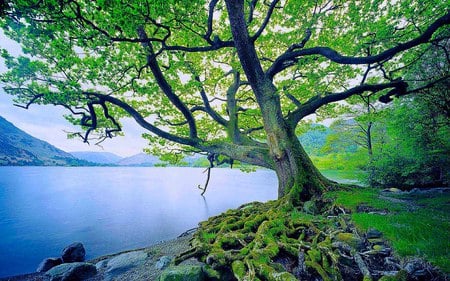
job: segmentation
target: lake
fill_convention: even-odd
[[[0,167],[0,277],[33,272],[43,258],[60,256],[62,248],[77,240],[83,243],[87,252],[87,259],[123,250],[148,246],[157,242],[173,238],[211,216],[252,201],[265,201],[277,198],[277,180],[274,172],[266,170],[259,170],[253,173],[244,173],[235,169],[213,169],[208,189],[204,197],[200,196],[199,184],[203,185],[206,178],[203,168],[94,167]]]

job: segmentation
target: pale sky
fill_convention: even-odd
[[[67,139],[67,134],[63,131],[79,131],[64,119],[63,115],[69,112],[61,107],[51,106],[33,105],[27,110],[18,107],[13,105],[12,97],[4,92],[1,81],[0,83],[0,115],[19,128],[29,134],[35,137],[48,142],[53,145],[67,152],[78,151],[91,151],[110,152],[125,157],[140,153],[147,143],[141,136],[145,131],[131,119],[121,119],[125,136],[108,139],[102,143],[102,147],[97,146],[92,143],[91,145],[84,143],[79,139]],[[6,49],[13,55],[17,56],[21,50],[18,44],[4,36],[2,30],[0,30],[0,47]],[[7,71],[4,62],[0,57],[0,73]]]

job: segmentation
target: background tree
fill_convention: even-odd
[[[149,152],[161,154],[183,151],[200,152],[222,156],[275,170],[279,181],[279,197],[289,194],[294,204],[318,194],[333,184],[317,171],[294,134],[301,119],[318,111],[329,112],[337,106],[331,103],[364,93],[376,94],[385,102],[412,91],[399,69],[407,69],[431,44],[449,38],[443,33],[450,21],[448,8],[443,1],[288,1],[277,0],[267,1],[221,0],[199,1],[128,1],[42,0],[20,1],[6,1],[1,22],[6,34],[21,44],[26,55],[16,59],[2,52],[10,71],[1,76],[6,92],[15,96],[15,101],[25,107],[35,104],[54,104],[66,107],[71,114],[66,119],[80,125],[84,132],[76,133],[86,141],[101,140],[120,134],[120,117],[130,116],[150,133],[144,135],[149,141]],[[355,85],[354,80],[363,75],[371,76],[367,81]],[[425,83],[430,85],[448,77],[440,77]],[[371,46],[371,54],[366,53],[368,41]],[[368,64],[372,69],[365,75]]]
[[[380,144],[380,148],[369,168],[372,172],[368,178],[369,184],[376,186],[397,186],[409,188],[425,186],[438,186],[449,183],[450,175],[450,146],[449,142],[450,136],[450,92],[450,83],[448,79],[435,84],[431,87],[421,88],[414,94],[405,99],[398,100],[385,110],[377,121],[385,127],[385,143]],[[425,59],[415,63],[406,74],[412,83],[420,84],[424,81],[429,81],[435,78],[448,76],[450,71],[449,40],[445,40],[435,44],[421,56]]]

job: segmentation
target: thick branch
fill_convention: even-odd
[[[199,76],[194,73],[195,77],[195,79],[200,85],[200,93],[204,106],[205,107],[194,107],[200,109],[205,112],[212,117],[214,121],[215,121],[223,126],[228,126],[228,121],[226,120],[214,110],[211,106],[207,96],[204,88],[200,80]],[[193,109],[191,109],[191,112],[193,112]]]
[[[398,97],[411,94],[418,93],[424,90],[431,88],[437,84],[442,83],[440,82],[448,81],[450,77],[448,75],[445,76],[439,79],[432,81],[421,87],[406,91],[400,92],[391,91],[384,95],[379,98],[380,101],[384,103],[388,103],[388,102],[392,101],[392,96]]]
[[[236,94],[239,88],[240,84],[240,73],[237,71],[232,71],[234,79],[233,84],[228,88],[227,93],[227,109],[229,117],[228,132],[232,141],[237,144],[242,142],[239,129],[238,124],[237,103],[236,98]]]
[[[268,82],[265,75],[255,49],[253,40],[249,36],[244,16],[244,12],[243,1],[235,0],[226,0],[226,4],[229,16],[231,30],[240,62],[244,70],[248,80],[257,98],[258,99],[263,97],[264,93],[263,87],[268,86],[261,82]]]
[[[199,139],[186,138],[174,135],[158,128],[145,120],[143,116],[140,113],[127,103],[121,100],[109,95],[104,95],[97,93],[89,92],[82,93],[88,96],[95,97],[106,102],[108,102],[123,109],[142,127],[153,133],[158,136],[163,138],[180,144],[192,146],[196,148],[199,142]]]
[[[273,0],[269,7],[268,11],[264,20],[262,24],[256,33],[251,38],[253,42],[257,40],[267,26],[271,17],[272,17],[273,12],[276,7],[276,6],[279,1],[280,0]]]
[[[294,111],[288,115],[288,123],[295,127],[300,120],[308,115],[313,114],[317,109],[326,104],[338,101],[343,100],[353,95],[360,94],[367,91],[374,92],[378,92],[385,89],[394,88],[393,92],[405,92],[407,85],[407,83],[401,80],[383,84],[363,84],[339,93],[328,94],[324,96],[315,96],[299,107]]]
[[[147,63],[151,70],[159,86],[164,93],[169,99],[174,106],[182,113],[189,125],[190,137],[193,139],[197,138],[197,131],[194,117],[189,109],[173,91],[171,87],[165,78],[159,66],[153,51],[151,44],[146,43],[142,43],[143,47],[150,53],[147,56]],[[140,38],[145,39],[147,38],[147,34],[142,26],[138,26],[138,33]]]
[[[242,162],[263,167],[270,169],[274,169],[274,165],[272,161],[269,157],[269,149],[266,143],[260,146],[256,146],[238,145],[227,142],[217,142],[213,144],[207,144],[196,146],[200,149],[207,152],[212,153],[223,155],[228,157],[232,159],[238,160]]]
[[[354,65],[363,64],[372,64],[388,60],[400,52],[410,49],[424,43],[428,43],[432,37],[433,34],[441,27],[450,24],[450,12],[446,12],[448,13],[439,18],[428,27],[420,36],[405,43],[400,44],[377,55],[362,57],[357,57],[341,55],[336,51],[328,47],[316,47],[291,51],[289,50],[276,59],[275,61],[266,72],[267,76],[273,79],[274,76],[285,69],[291,66],[301,57],[313,55],[320,55],[325,57],[334,62],[341,64],[350,64]]]
[[[212,0],[209,4],[209,10],[207,27],[207,31],[205,35],[204,34],[204,39],[208,41],[209,42],[211,42],[210,38],[212,34],[213,30],[213,18],[215,6],[217,5],[218,1],[219,0]]]

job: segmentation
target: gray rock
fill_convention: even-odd
[[[37,272],[45,272],[54,267],[63,263],[63,262],[61,258],[46,258],[40,263],[36,271]]]
[[[107,267],[108,260],[106,259],[101,261],[100,261],[95,264],[95,265],[98,271],[99,270],[100,270]]]
[[[420,260],[415,259],[410,261],[404,266],[404,270],[409,274],[413,274],[416,271],[421,269],[422,268],[422,264]]]
[[[148,256],[144,251],[134,251],[132,252],[124,253],[114,257],[109,260],[106,266],[106,270],[105,272],[109,278],[113,277],[131,269],[131,268],[139,266],[144,264]]]
[[[64,263],[79,262],[83,262],[85,259],[85,249],[82,243],[78,242],[75,242],[64,248],[62,252],[62,259]]]
[[[176,266],[167,268],[160,276],[159,281],[202,281],[206,280],[205,274],[203,271],[201,266],[193,266],[183,265],[181,266]]]
[[[96,266],[90,263],[78,262],[72,263],[65,263],[54,267],[45,273],[50,277],[50,281],[68,281],[81,280],[85,280],[92,277],[97,274]]]
[[[173,259],[167,256],[163,256],[156,262],[155,267],[156,268],[160,270],[162,270],[166,268],[170,263],[172,260]]]

